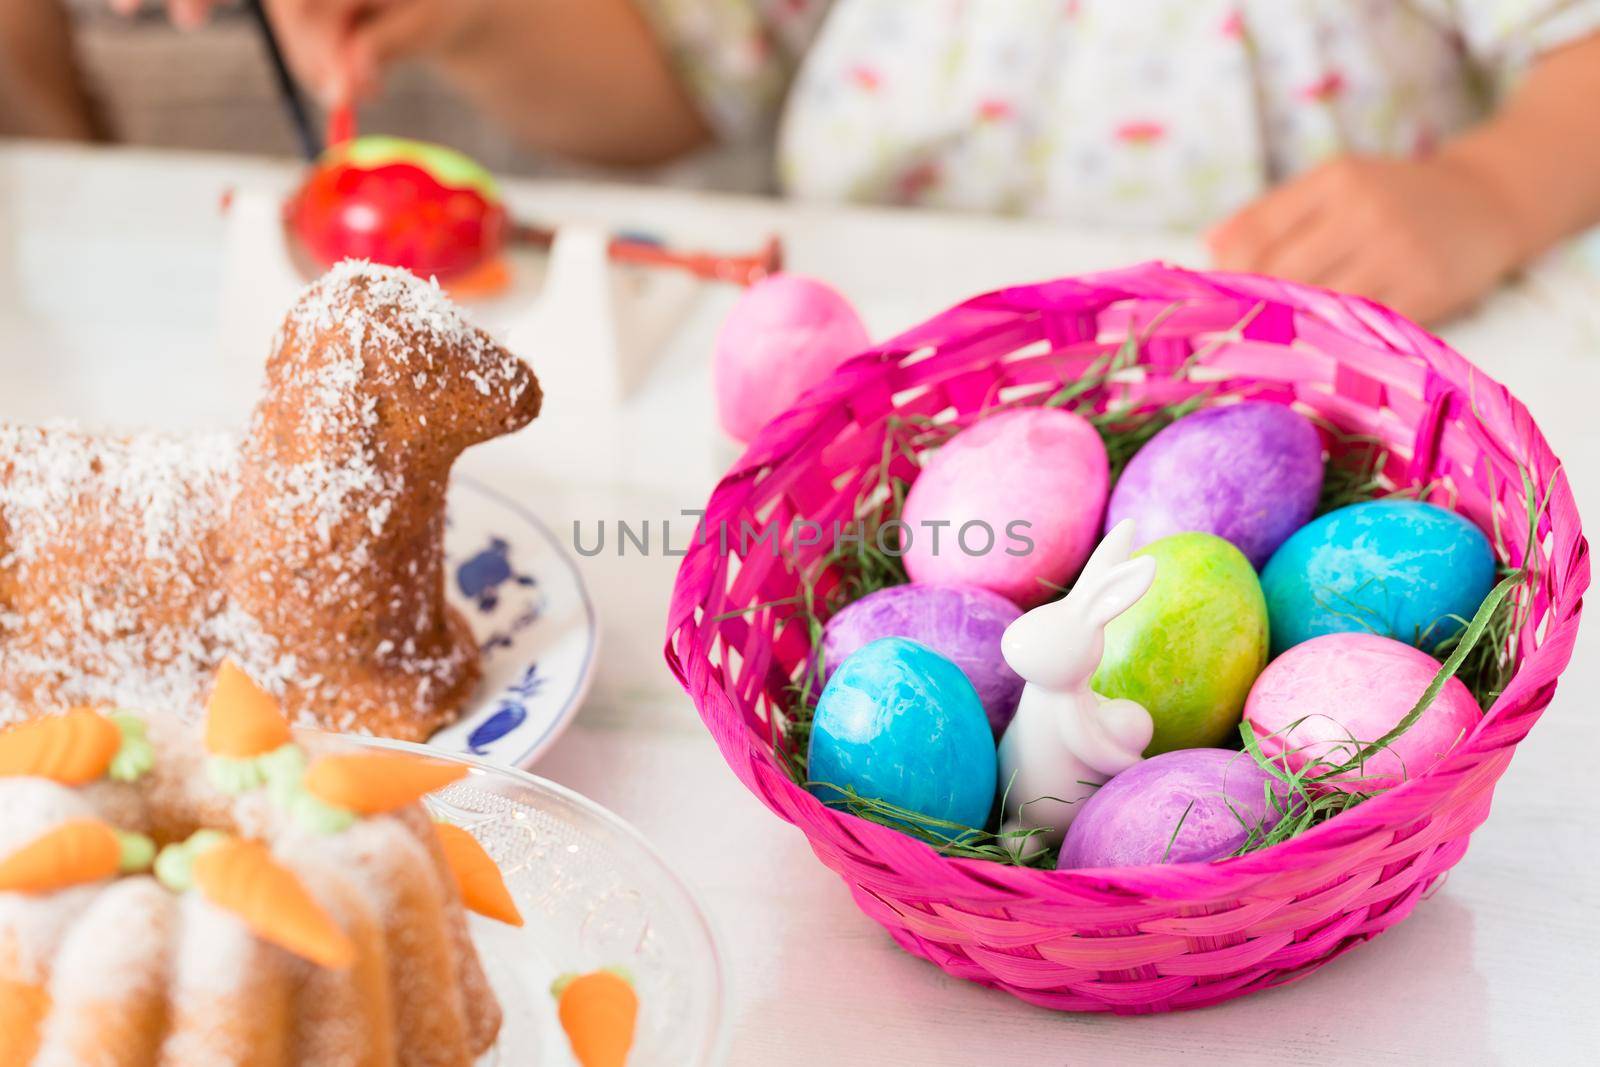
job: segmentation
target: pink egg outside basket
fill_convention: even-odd
[[[1463,853],[1516,746],[1547,707],[1572,652],[1589,572],[1588,550],[1568,481],[1525,406],[1439,339],[1370,301],[1260,277],[1196,272],[1153,264],[983,294],[855,358],[768,425],[710,497],[700,536],[681,562],[670,610],[666,656],[736,775],[772,811],[804,832],[818,858],[846,881],[859,907],[905,948],[951,973],[1057,1010],[1147,1013],[1204,1006],[1299,978],[1402,920]],[[1139,338],[1137,368],[1091,395],[1096,402],[1155,408],[1208,390],[1208,402],[1239,396],[1291,404],[1347,432],[1378,437],[1388,446],[1387,476],[1398,486],[1426,485],[1485,529],[1526,530],[1528,482],[1544,497],[1524,623],[1513,639],[1516,674],[1474,731],[1428,772],[1280,845],[1218,862],[1055,872],[945,856],[910,836],[826,806],[793,781],[776,755],[770,716],[810,654],[809,634],[792,605],[800,570],[820,560],[829,546],[795,519],[831,526],[854,518],[866,477],[879,475],[893,415],[975,422],[998,403],[1041,402],[1131,335]],[[1521,567],[1524,537],[1510,536],[1501,550],[1507,564]],[[909,480],[919,467],[902,454],[891,468]]]

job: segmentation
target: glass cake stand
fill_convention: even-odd
[[[403,750],[468,766],[471,775],[427,799],[428,806],[438,816],[470,830],[499,865],[526,923],[521,929],[473,916],[472,931],[506,1016],[498,1044],[481,1062],[484,1067],[559,1067],[574,1063],[548,987],[559,974],[619,965],[628,971],[640,996],[640,1015],[630,1067],[682,1067],[715,1063],[724,1039],[723,988],[720,959],[707,921],[685,885],[632,826],[579,794],[529,774],[416,745],[375,739],[347,739],[357,745]]]

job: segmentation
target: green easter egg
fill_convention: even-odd
[[[1151,590],[1106,628],[1103,659],[1091,685],[1103,697],[1134,699],[1150,711],[1156,727],[1146,757],[1181,749],[1232,745],[1249,690],[1268,661],[1268,620],[1265,600],[1255,570],[1240,550],[1224,539],[1207,533],[1187,532],[1156,540],[1135,554],[1157,559],[1157,571]]]

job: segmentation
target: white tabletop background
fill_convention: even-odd
[[[1520,748],[1465,859],[1405,923],[1297,984],[1197,1012],[1140,1018],[1053,1014],[949,977],[900,951],[852,905],[843,885],[814,859],[800,833],[774,817],[736,781],[661,660],[664,620],[676,559],[605,554],[579,562],[599,606],[604,636],[598,680],[576,724],[534,770],[589,795],[639,826],[696,891],[719,937],[727,975],[731,1064],[1234,1063],[1321,1062],[1592,1063],[1600,1040],[1600,872],[1595,750],[1600,744],[1600,623],[1590,620],[1552,707]],[[286,188],[294,169],[242,158],[0,147],[0,418],[189,427],[239,424],[260,374],[260,358],[220,357],[219,286],[225,229],[216,205],[225,187]],[[881,336],[985,289],[1159,257],[1203,266],[1195,242],[961,217],[823,208],[664,191],[528,183],[510,187],[512,205],[529,217],[641,228],[725,250],[754,246],[770,231],[784,235],[791,269],[826,277],[854,300]],[[603,519],[659,522],[703,503],[734,449],[714,432],[708,370],[711,338],[734,293],[719,287],[683,288],[682,315],[635,393],[586,423],[554,415],[564,403],[595,411],[596,399],[550,394],[545,425],[469,455],[463,468],[518,496],[559,533]],[[1600,281],[1551,262],[1445,336],[1525,400],[1567,466],[1581,510],[1600,516]],[[524,351],[537,370],[571,355]]]

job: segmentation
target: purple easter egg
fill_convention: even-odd
[[[887,636],[909,638],[941,654],[961,668],[977,692],[996,737],[1002,734],[1014,714],[1024,682],[1001,657],[1001,637],[1006,628],[1022,612],[1003,596],[975,586],[912,584],[883,588],[848,605],[831,618],[825,628],[822,646],[824,666],[829,672],[862,647]]]
[[[1245,843],[1253,826],[1269,826],[1277,821],[1277,812],[1266,801],[1265,786],[1274,780],[1256,765],[1248,753],[1204,748],[1172,751],[1138,763],[1110,780],[1090,797],[1069,828],[1059,856],[1058,868],[1103,868],[1211,860],[1231,854]]]
[[[1308,419],[1284,405],[1268,402],[1249,402],[1203,409],[1182,418],[1158,433],[1131,459],[1111,494],[1105,528],[1127,518],[1135,519],[1138,542],[1143,545],[1175,533],[1193,531],[1211,533],[1235,544],[1258,570],[1290,535],[1311,519],[1320,497],[1324,470],[1321,439]]]

